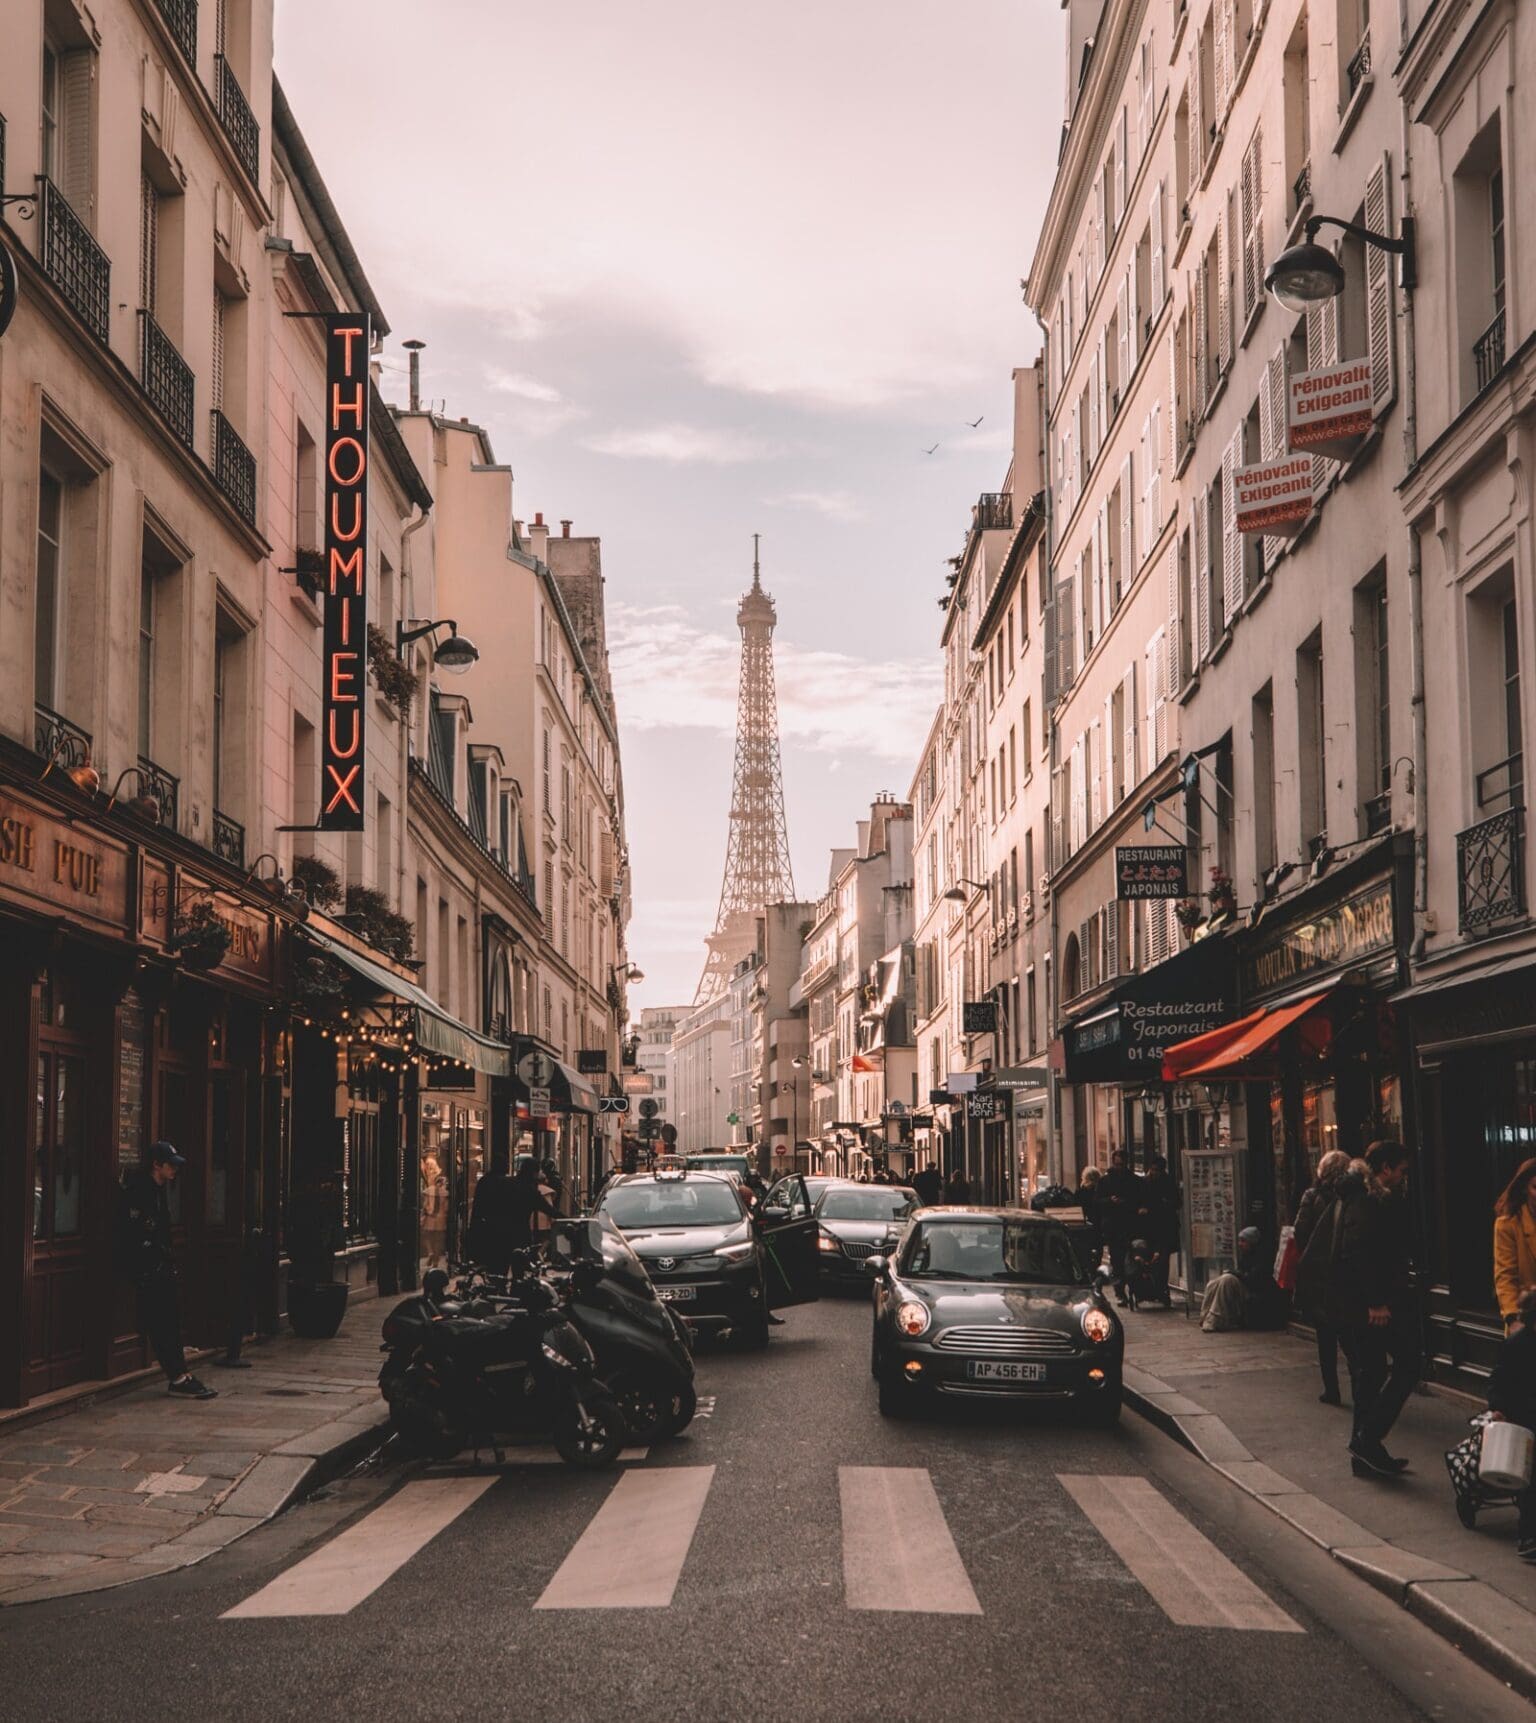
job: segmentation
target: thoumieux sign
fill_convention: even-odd
[[[324,660],[322,774],[319,827],[326,830],[359,831],[364,828],[367,616],[367,545],[370,319],[366,313],[341,313],[324,317],[327,361],[325,523],[326,576],[323,625]]]

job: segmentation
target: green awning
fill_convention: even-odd
[[[493,1077],[507,1078],[511,1075],[511,1050],[506,1044],[486,1037],[459,1022],[414,982],[401,977],[381,963],[357,953],[314,928],[306,925],[302,930],[304,936],[366,983],[414,1008],[413,1031],[417,1042],[428,1054],[459,1061]]]

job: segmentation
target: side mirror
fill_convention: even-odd
[[[873,1255],[865,1259],[864,1267],[866,1272],[873,1278],[878,1278],[884,1274],[888,1265],[888,1259],[883,1255]]]

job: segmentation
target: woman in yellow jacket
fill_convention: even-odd
[[[1521,1293],[1536,1287],[1536,1156],[1521,1165],[1497,1202],[1493,1241],[1494,1283],[1501,1315],[1507,1328],[1516,1320]]]

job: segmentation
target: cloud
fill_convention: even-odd
[[[771,458],[776,451],[761,439],[725,428],[708,428],[674,422],[603,432],[585,439],[582,446],[590,451],[623,459],[656,460],[676,464],[736,465]]]
[[[838,522],[855,523],[867,518],[865,509],[859,499],[847,490],[824,491],[798,490],[767,499],[771,505],[812,511]]]
[[[838,650],[805,647],[788,640],[775,642],[775,663],[780,729],[782,741],[840,758],[855,753],[911,767],[919,756],[939,696],[942,670],[935,658],[871,660]],[[655,608],[616,604],[609,609],[609,649],[622,726],[629,732],[696,727],[727,738],[735,734],[740,646],[738,637],[700,628],[671,606]]]
[[[560,391],[549,385],[524,375],[505,371],[498,368],[492,368],[486,372],[484,381],[492,390],[526,401],[542,404],[560,404],[563,399]]]

